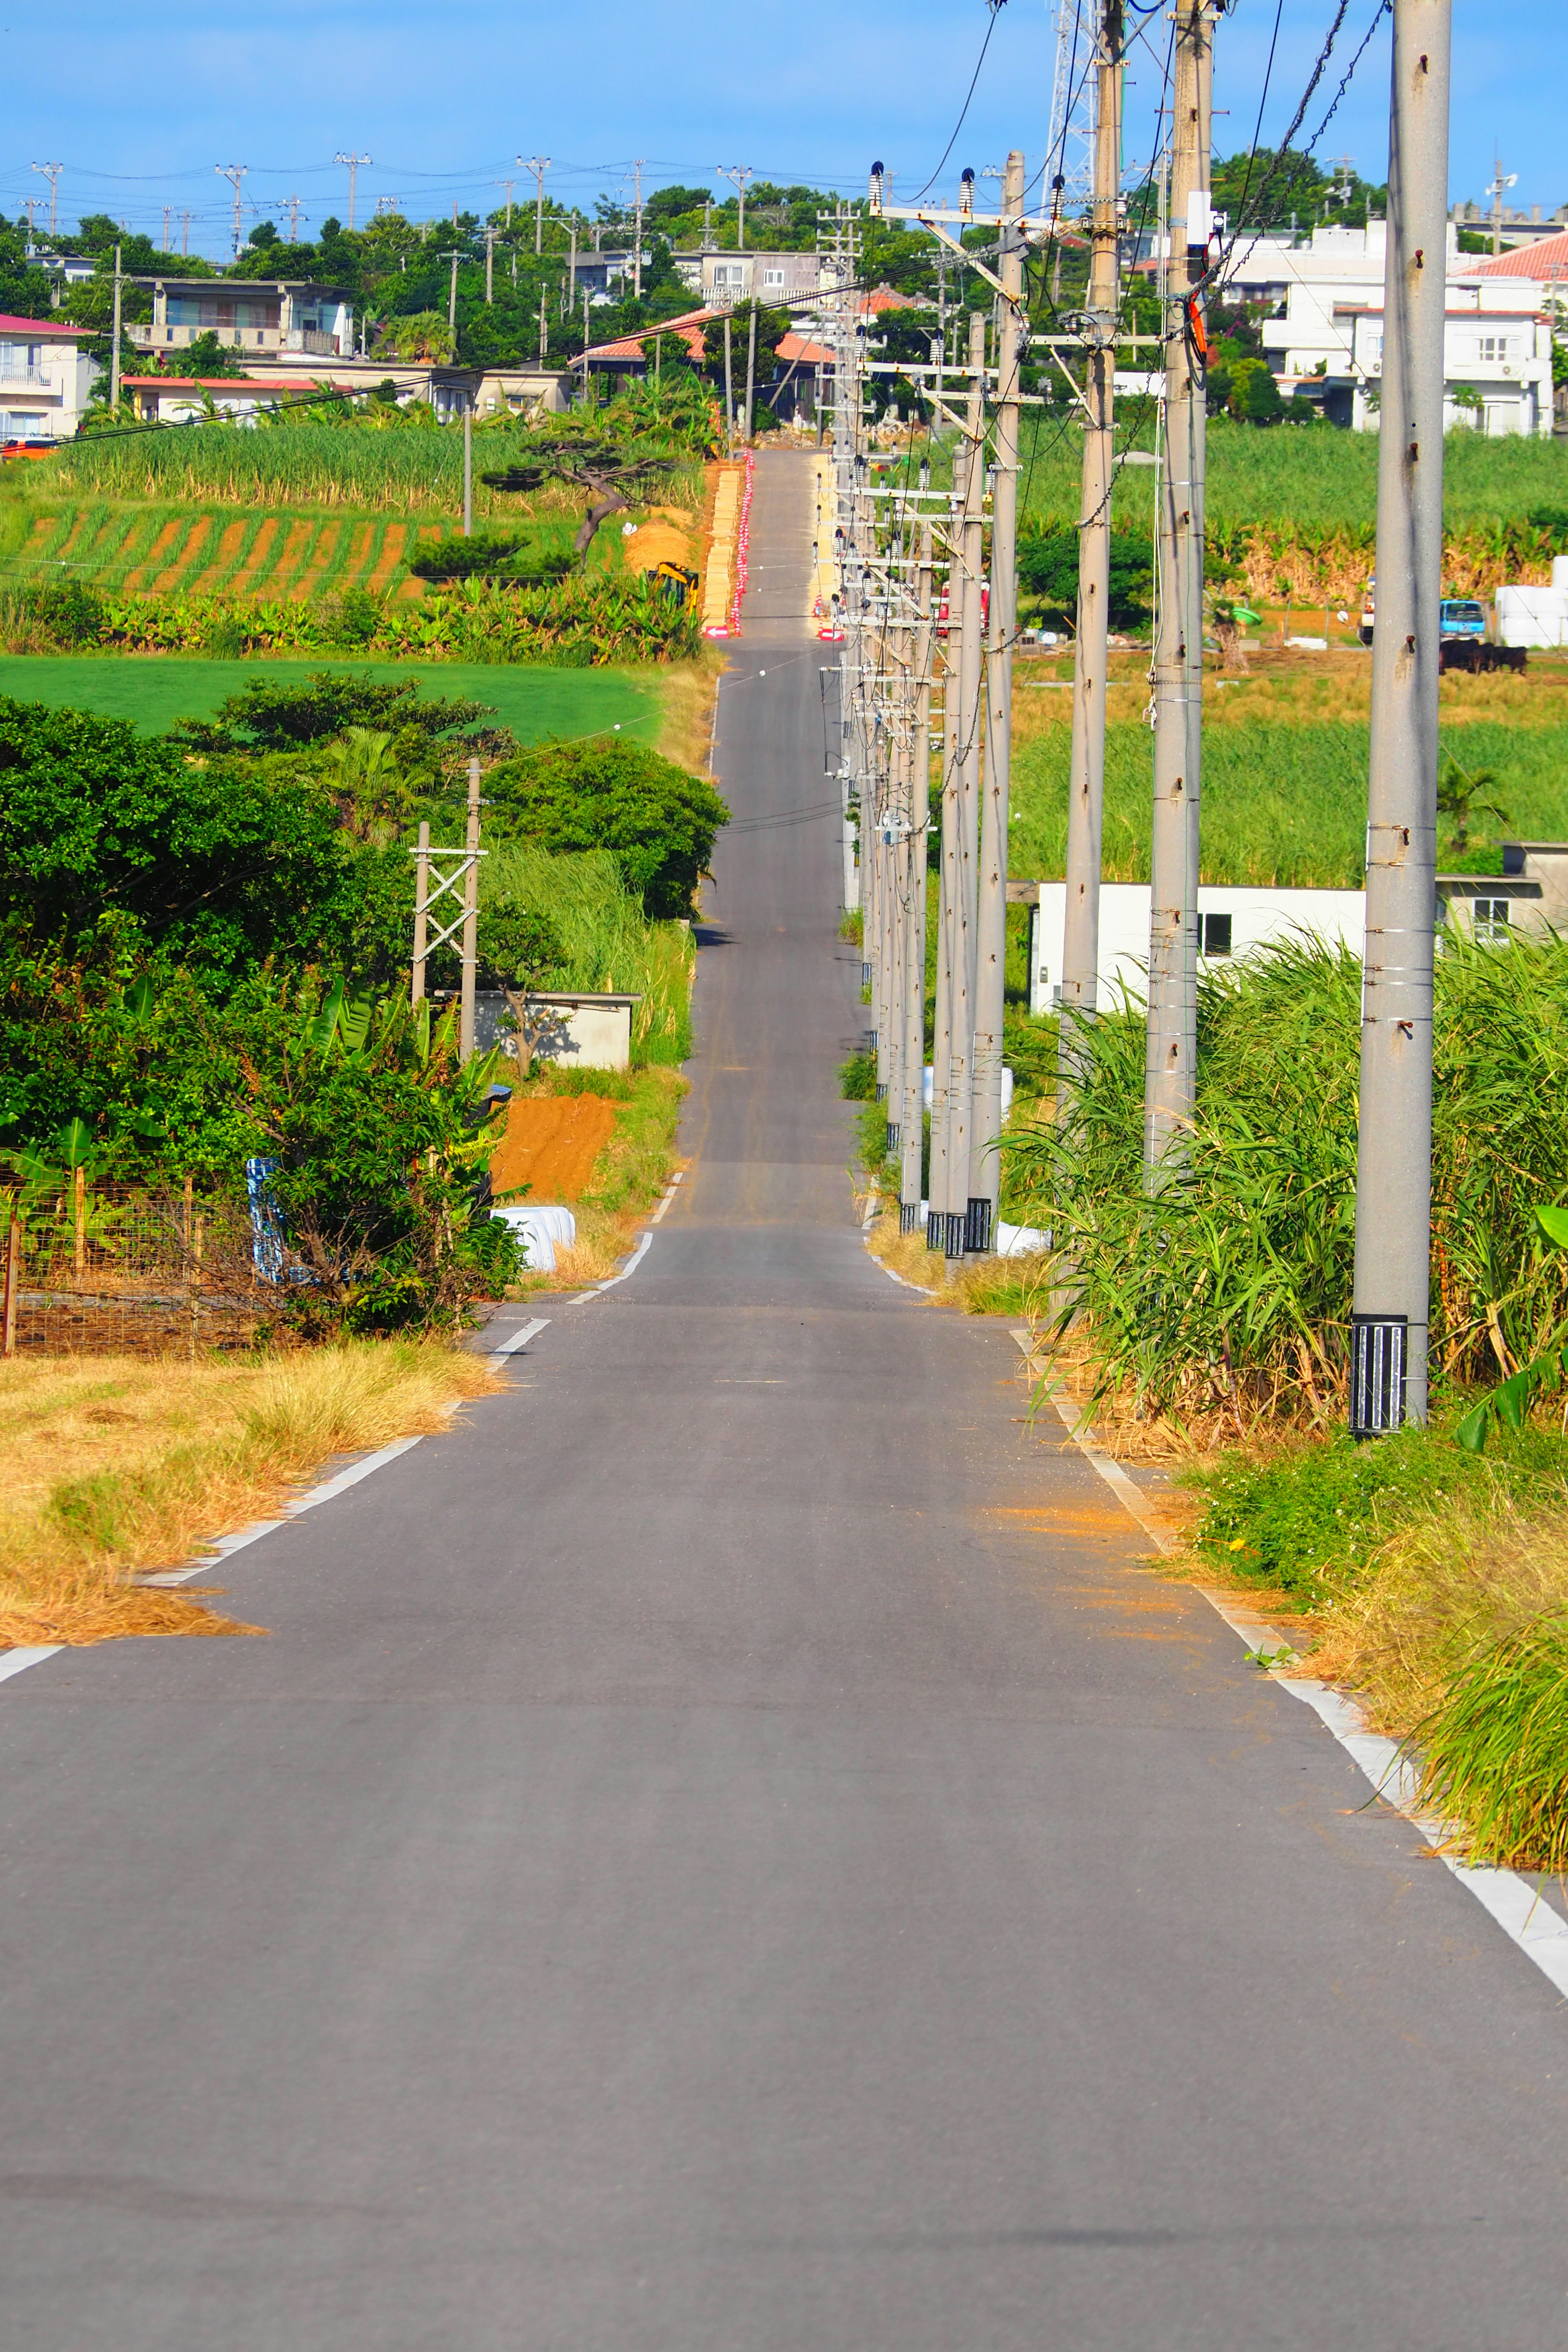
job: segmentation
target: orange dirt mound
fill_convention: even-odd
[[[491,1161],[491,1182],[497,1197],[524,1184],[530,1187],[529,1199],[542,1203],[570,1203],[579,1200],[589,1181],[595,1159],[614,1131],[617,1107],[614,1100],[589,1095],[518,1099],[510,1104],[506,1133]]]

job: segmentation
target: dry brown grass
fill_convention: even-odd
[[[706,646],[695,660],[661,668],[657,680],[663,713],[658,745],[658,751],[693,773],[708,773],[715,701],[725,657],[718,646]]]
[[[1322,1679],[1354,1687],[1374,1727],[1394,1737],[1406,1737],[1439,1705],[1458,1667],[1482,1644],[1506,1640],[1539,1619],[1568,1611],[1568,1516],[1560,1503],[1534,1511],[1521,1510],[1500,1485],[1491,1498],[1449,1496],[1439,1514],[1425,1515],[1381,1547],[1365,1573],[1312,1621],[1316,1638],[1302,1670]]]
[[[487,1363],[455,1349],[409,1342],[348,1342],[326,1349],[242,1363],[105,1357],[14,1360],[0,1366],[0,1645],[89,1643],[136,1633],[206,1633],[253,1631],[212,1613],[193,1593],[138,1589],[132,1574],[184,1563],[220,1533],[276,1510],[292,1485],[310,1477],[327,1458],[442,1428],[453,1404],[503,1385]]]

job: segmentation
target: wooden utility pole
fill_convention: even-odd
[[[1203,298],[1191,292],[1206,270],[1210,229],[1209,161],[1212,0],[1179,0],[1175,14],[1175,58],[1164,319],[1165,396],[1158,546],[1160,610],[1154,652],[1155,737],[1144,1139],[1146,1170],[1152,1180],[1166,1151],[1179,1143],[1195,1100],[1198,854],[1200,813],[1205,411]]]
[[[1064,1068],[1074,1053],[1076,1029],[1096,1013],[1101,868],[1113,450],[1115,340],[1118,320],[1118,235],[1123,26],[1122,0],[1100,0],[1097,29],[1094,194],[1089,283],[1085,320],[1085,423],[1082,463],[1079,576],[1066,872],[1066,917],[1061,974],[1060,1054]]]
[[[1016,633],[1016,513],[1018,474],[1019,371],[1023,343],[1024,236],[1021,228],[1026,160],[1020,151],[1010,152],[1004,173],[999,273],[1003,291],[996,306],[996,373],[992,539],[985,679],[985,736],[977,887],[973,1067],[973,1125],[971,1150],[966,1248],[983,1253],[993,1249],[1000,1192],[1012,695],[1013,649]]]
[[[1444,412],[1447,187],[1451,0],[1394,0],[1377,522],[1378,603],[1373,648],[1351,1396],[1352,1432],[1366,1436],[1426,1418],[1429,1302],[1434,942]]]
[[[416,873],[416,899],[411,988],[411,1003],[416,1007],[426,994],[426,968],[429,881],[430,828],[427,821],[421,821],[418,829]]]

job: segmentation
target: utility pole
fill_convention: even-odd
[[[739,203],[738,207],[738,250],[744,252],[744,217],[746,184],[753,174],[752,167],[736,167],[717,166],[716,173],[730,178],[737,187]]]
[[[1503,174],[1500,157],[1494,152],[1494,177],[1487,192],[1491,200],[1492,254],[1497,257],[1502,252],[1503,194],[1517,184],[1518,173]]]
[[[460,256],[458,250],[454,249],[447,257],[451,264],[448,309],[448,327],[455,339],[457,331],[457,310],[458,273]],[[454,360],[456,357],[456,349],[454,343]]]
[[[240,252],[242,242],[242,183],[249,168],[245,166],[215,166],[215,173],[228,179],[234,187],[233,253],[237,259]]]
[[[756,299],[753,293],[749,320],[744,438],[748,446],[752,441],[758,325],[758,310]]]
[[[416,900],[411,981],[411,1003],[416,1007],[426,993],[427,917],[429,883],[430,828],[427,821],[421,821],[418,828],[416,875]]]
[[[1201,762],[1205,404],[1199,298],[1191,290],[1205,275],[1210,231],[1209,166],[1213,0],[1177,0],[1168,244],[1163,315],[1165,387],[1158,547],[1160,610],[1153,661],[1155,731],[1144,1139],[1146,1171],[1152,1182],[1167,1149],[1177,1149],[1195,1100],[1198,863]]]
[[[463,503],[462,535],[467,539],[472,537],[472,450],[473,403],[471,394],[465,390],[463,417]]]
[[[979,845],[973,1051],[973,1122],[968,1186],[966,1248],[982,1254],[994,1248],[1000,1192],[1010,776],[1013,650],[1016,634],[1016,513],[1018,474],[1019,373],[1023,335],[1025,244],[1021,224],[1026,162],[1020,150],[1009,152],[1004,172],[999,273],[1003,291],[996,306],[996,374],[992,538],[986,666],[984,776]]]
[[[349,176],[348,227],[351,232],[354,229],[356,215],[355,208],[356,175],[358,168],[370,165],[373,160],[368,153],[363,155],[339,151],[334,157],[335,163],[347,166]]]
[[[734,412],[732,381],[731,318],[727,312],[723,324],[725,404],[726,419],[726,453],[732,448],[734,435]]]
[[[1451,0],[1394,0],[1377,529],[1378,613],[1373,648],[1351,1400],[1352,1432],[1364,1436],[1426,1419],[1430,1261],[1433,989],[1444,404],[1447,200]]]
[[[947,1084],[943,1122],[942,1187],[939,1192],[934,1082],[931,1207],[942,1219],[935,1240],[928,1220],[928,1246],[940,1247],[951,1262],[965,1255],[969,1228],[970,1166],[973,1132],[973,1076],[977,836],[981,751],[983,665],[985,317],[978,311],[971,315],[968,357],[969,393],[963,447],[963,504],[950,581],[961,577],[963,600],[959,628],[958,695],[951,777],[944,787],[942,889],[945,903],[941,950],[948,963]],[[953,626],[950,584],[949,663]]]
[[[497,180],[493,184],[504,187],[506,200],[505,208],[505,226],[509,234],[511,226],[512,214],[512,190],[515,183],[512,179]]]
[[[1121,165],[1123,0],[1098,0],[1091,257],[1085,322],[1086,370],[1077,619],[1066,874],[1066,914],[1061,985],[1060,1063],[1065,1070],[1074,1053],[1078,1027],[1094,1018],[1097,1005],[1105,743],[1114,411],[1114,366],[1118,301],[1118,200]]]
[[[110,367],[110,414],[118,410],[121,395],[121,350],[122,314],[121,247],[116,243],[113,285]]]
[[[634,159],[635,186],[633,276],[634,299],[641,300],[641,270],[643,220],[642,174],[645,159]]]
[[[495,245],[500,232],[491,225],[487,225],[482,232],[485,244],[485,299],[487,307],[493,307],[493,264]]]
[[[291,194],[284,200],[289,214],[289,240],[290,245],[298,243],[298,227],[301,208],[301,199],[296,194]]]
[[[184,257],[189,257],[189,237],[192,215],[188,209],[183,212],[183,234],[182,253]]]
[[[545,172],[552,167],[551,159],[536,156],[525,160],[520,156],[516,159],[519,168],[531,172],[536,178],[536,229],[535,247],[536,256],[542,253],[542,222],[543,180]],[[508,184],[508,225],[510,226],[510,184]]]
[[[64,166],[59,161],[41,163],[34,163],[29,168],[48,179],[50,189],[49,210],[49,236],[52,243],[57,232],[58,199],[58,184]]]
[[[466,845],[467,867],[464,877],[464,916],[462,934],[459,1032],[459,1057],[466,1064],[475,1051],[475,1004],[477,965],[478,887],[480,827],[480,761],[475,756],[468,762],[468,799]]]
[[[540,292],[539,320],[539,359],[541,366],[544,365],[548,353],[548,333],[546,289],[542,285]]]
[[[163,237],[161,250],[166,253],[171,249],[169,242],[171,213],[172,208],[166,205],[163,208]]]
[[[916,615],[912,664],[914,683],[904,885],[907,896],[902,1003],[904,1093],[900,1111],[900,1234],[912,1233],[918,1225],[922,1186],[925,1041],[924,1018],[927,909],[927,833],[929,800],[933,552],[931,523],[921,523],[915,597]]]

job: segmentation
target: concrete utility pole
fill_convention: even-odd
[[[458,250],[454,249],[447,257],[451,264],[448,310],[448,322],[449,330],[455,339],[457,331],[457,310],[458,274],[460,257]],[[456,350],[454,345],[454,360],[456,357]]]
[[[234,216],[232,235],[234,255],[237,259],[242,247],[242,184],[249,167],[244,166],[215,166],[215,173],[229,180],[234,187]]]
[[[1494,152],[1494,178],[1487,192],[1491,199],[1492,255],[1499,256],[1502,252],[1503,194],[1517,183],[1518,173],[1503,174],[1500,159]]]
[[[753,424],[758,323],[757,303],[754,295],[751,306],[749,324],[744,429],[744,439],[749,446],[753,437]]]
[[[1118,299],[1118,201],[1121,165],[1123,0],[1098,0],[1094,176],[1090,270],[1085,319],[1086,370],[1079,573],[1066,873],[1066,915],[1061,986],[1060,1058],[1064,1069],[1074,1053],[1075,1030],[1096,1014],[1101,866],[1114,416],[1114,370]]]
[[[547,296],[545,289],[542,285],[540,294],[539,322],[539,359],[541,366],[544,366],[548,352]]]
[[[927,910],[927,833],[929,793],[931,659],[934,639],[932,618],[933,548],[931,523],[922,520],[920,530],[912,670],[914,688],[910,735],[906,856],[903,872],[907,897],[902,1004],[904,1092],[900,1109],[900,1234],[914,1232],[919,1222],[922,1186],[925,1035],[924,1020]]]
[[[58,161],[41,163],[32,163],[30,169],[47,178],[50,188],[49,211],[49,235],[52,242],[57,231],[58,207],[58,184],[64,165]]]
[[[187,210],[182,214],[183,225],[183,234],[182,253],[184,257],[189,257],[189,239],[192,213]]]
[[[716,173],[730,178],[736,186],[738,193],[738,226],[737,249],[744,252],[744,229],[745,189],[748,181],[753,174],[752,167],[736,167],[717,166]]]
[[[643,220],[642,173],[646,159],[634,159],[635,186],[633,276],[634,299],[641,300],[641,268]]]
[[[1152,1181],[1165,1151],[1179,1142],[1195,1099],[1198,856],[1201,763],[1205,400],[1200,298],[1189,292],[1207,268],[1213,0],[1177,0],[1169,244],[1164,305],[1165,399],[1158,549],[1160,610],[1154,654],[1155,742],[1145,1108],[1145,1165]]]
[[[462,935],[459,1055],[466,1064],[475,1050],[475,1007],[477,964],[478,884],[480,828],[480,761],[476,756],[468,763],[468,801],[466,843],[467,867],[464,877],[464,917]]]
[[[113,282],[110,365],[110,413],[117,411],[121,397],[121,347],[122,319],[122,295],[121,247],[117,243],[115,249],[115,260]]]
[[[373,159],[368,153],[362,155],[338,151],[334,159],[336,164],[347,166],[349,176],[348,229],[352,232],[355,228],[356,214],[356,176],[358,168],[371,165]]]
[[[940,952],[948,962],[947,1085],[942,1121],[942,1184],[939,1192],[934,1076],[931,1207],[927,1246],[941,1248],[950,1262],[963,1258],[969,1229],[970,1167],[973,1131],[973,1074],[977,840],[983,713],[983,668],[985,317],[978,310],[971,315],[968,358],[970,385],[963,446],[963,506],[951,578],[962,574],[963,602],[959,629],[958,692],[952,773],[943,793],[942,891],[945,903]],[[949,662],[954,625],[950,584]],[[933,1239],[932,1219],[942,1220]]]
[[[416,885],[411,984],[411,1003],[416,1007],[426,996],[429,881],[430,828],[427,821],[421,821],[418,828],[416,873]]]
[[[289,244],[297,244],[299,221],[301,215],[301,199],[296,194],[290,194],[285,200],[289,215]]]
[[[973,1120],[969,1180],[967,1249],[984,1254],[994,1247],[1000,1192],[1012,695],[1013,650],[1016,634],[1016,513],[1018,474],[1019,375],[1024,324],[1024,237],[1021,226],[1026,159],[1020,151],[1010,151],[1004,172],[999,273],[1003,292],[996,305],[996,367],[994,488],[985,692],[985,745],[978,866],[973,1064]]]
[[[485,299],[487,307],[493,307],[493,263],[495,245],[500,232],[491,225],[487,225],[482,232],[485,244]]]
[[[726,315],[723,324],[725,405],[726,427],[725,440],[727,455],[732,448],[734,435],[734,411],[732,383],[732,355],[731,321],[730,316]]]
[[[519,168],[531,172],[536,180],[536,228],[535,249],[537,255],[542,252],[542,223],[543,179],[545,172],[552,167],[551,159],[537,156],[526,159],[520,156],[516,159]],[[508,226],[510,219],[510,184],[508,184]]]
[[[467,539],[472,537],[472,447],[473,405],[472,395],[465,390],[463,417],[463,503],[462,535]]]
[[[515,182],[510,179],[498,179],[493,184],[500,186],[505,190],[505,228],[510,234],[512,219],[512,191]]]
[[[1444,402],[1447,199],[1451,0],[1394,0],[1390,153],[1377,518],[1378,608],[1373,649],[1351,1403],[1352,1431],[1364,1436],[1426,1418],[1430,1262],[1433,989]]]

